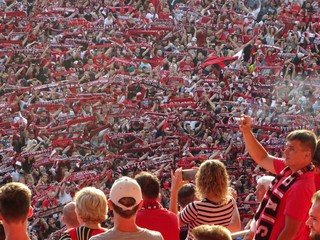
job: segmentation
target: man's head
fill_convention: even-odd
[[[137,181],[131,178],[127,177],[122,177],[114,182],[111,188],[109,198],[109,205],[112,210],[119,215],[124,218],[130,218],[135,215],[142,201],[142,196],[141,189]]]
[[[75,209],[78,216],[78,220],[81,222],[88,223],[100,223],[104,221],[106,219],[107,215],[108,208],[107,207],[107,200],[105,194],[100,190],[96,188],[92,187],[85,187],[76,193],[74,200],[76,202],[76,206]]]
[[[188,204],[196,199],[195,192],[195,185],[190,183],[186,184],[185,184],[179,189],[178,194],[178,202],[181,207],[182,208],[183,208]]]
[[[210,240],[214,239],[225,240],[232,240],[230,231],[226,228],[222,226],[218,225],[201,225],[199,226],[194,228],[192,232],[192,233],[196,240]]]
[[[157,177],[154,175],[147,172],[142,172],[136,176],[135,179],[138,183],[140,186],[142,192],[143,198],[144,199],[156,200],[159,196],[160,188],[160,183]]]
[[[298,170],[310,164],[313,159],[314,154],[316,149],[316,138],[315,134],[311,131],[305,130],[296,130],[292,132],[287,136],[287,141],[284,152],[285,156],[286,164],[293,170]]]
[[[32,215],[31,200],[31,192],[29,188],[25,185],[21,183],[13,182],[7,184],[0,188],[0,216],[2,220],[8,223],[15,222],[22,222],[26,221],[28,217]]]
[[[69,202],[63,207],[63,211],[62,220],[66,225],[68,229],[71,228],[75,228],[79,226],[80,224],[77,218],[77,216],[75,210],[75,206],[76,206],[75,202]]]
[[[257,182],[256,191],[255,190],[256,200],[257,202],[261,202],[262,201],[265,194],[268,189],[268,188],[270,184],[274,179],[274,177],[272,176],[264,176],[260,178],[259,178]]]
[[[313,195],[312,200],[312,205],[309,211],[309,217],[307,221],[306,220],[306,224],[310,229],[310,239],[313,240],[320,240],[320,191],[318,191]]]

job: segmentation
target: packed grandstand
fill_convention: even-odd
[[[58,1],[44,0],[0,1],[0,137],[0,180],[2,184],[11,181],[25,182],[32,190],[35,213],[30,222],[29,229],[33,239],[57,239],[63,228],[60,217],[63,205],[70,201],[75,192],[85,186],[96,186],[107,194],[114,180],[121,176],[134,176],[142,170],[155,173],[161,181],[163,206],[169,207],[171,171],[179,167],[186,169],[197,166],[205,159],[220,159],[227,166],[232,186],[238,191],[237,202],[243,226],[252,218],[257,206],[253,193],[259,177],[268,173],[255,165],[246,151],[236,122],[242,113],[254,118],[254,133],[266,149],[274,155],[280,156],[287,133],[295,129],[312,129],[319,137],[320,119],[320,104],[319,57],[320,37],[319,10],[317,1],[251,0],[240,1],[232,0],[175,0],[114,0],[64,0]],[[113,224],[109,219],[105,225]]]

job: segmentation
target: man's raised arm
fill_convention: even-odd
[[[240,131],[243,133],[244,140],[247,150],[252,158],[258,165],[271,172],[275,174],[276,174],[273,162],[274,158],[274,157],[270,156],[264,147],[259,143],[255,137],[252,132],[252,120],[249,116],[245,115],[242,115],[240,121],[238,122]]]

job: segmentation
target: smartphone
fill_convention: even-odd
[[[182,170],[182,176],[183,180],[194,180],[195,178],[195,176],[198,170],[196,169],[184,169],[186,170]]]

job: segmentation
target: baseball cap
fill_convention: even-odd
[[[197,38],[196,37],[192,37],[191,41],[197,41]]]
[[[136,206],[142,201],[142,196],[141,189],[139,185],[136,180],[133,179],[128,177],[123,177],[115,181],[111,188],[109,197],[112,202],[123,209],[124,210],[131,210]],[[136,200],[134,205],[129,207],[125,206],[118,201],[125,197],[130,197]]]

